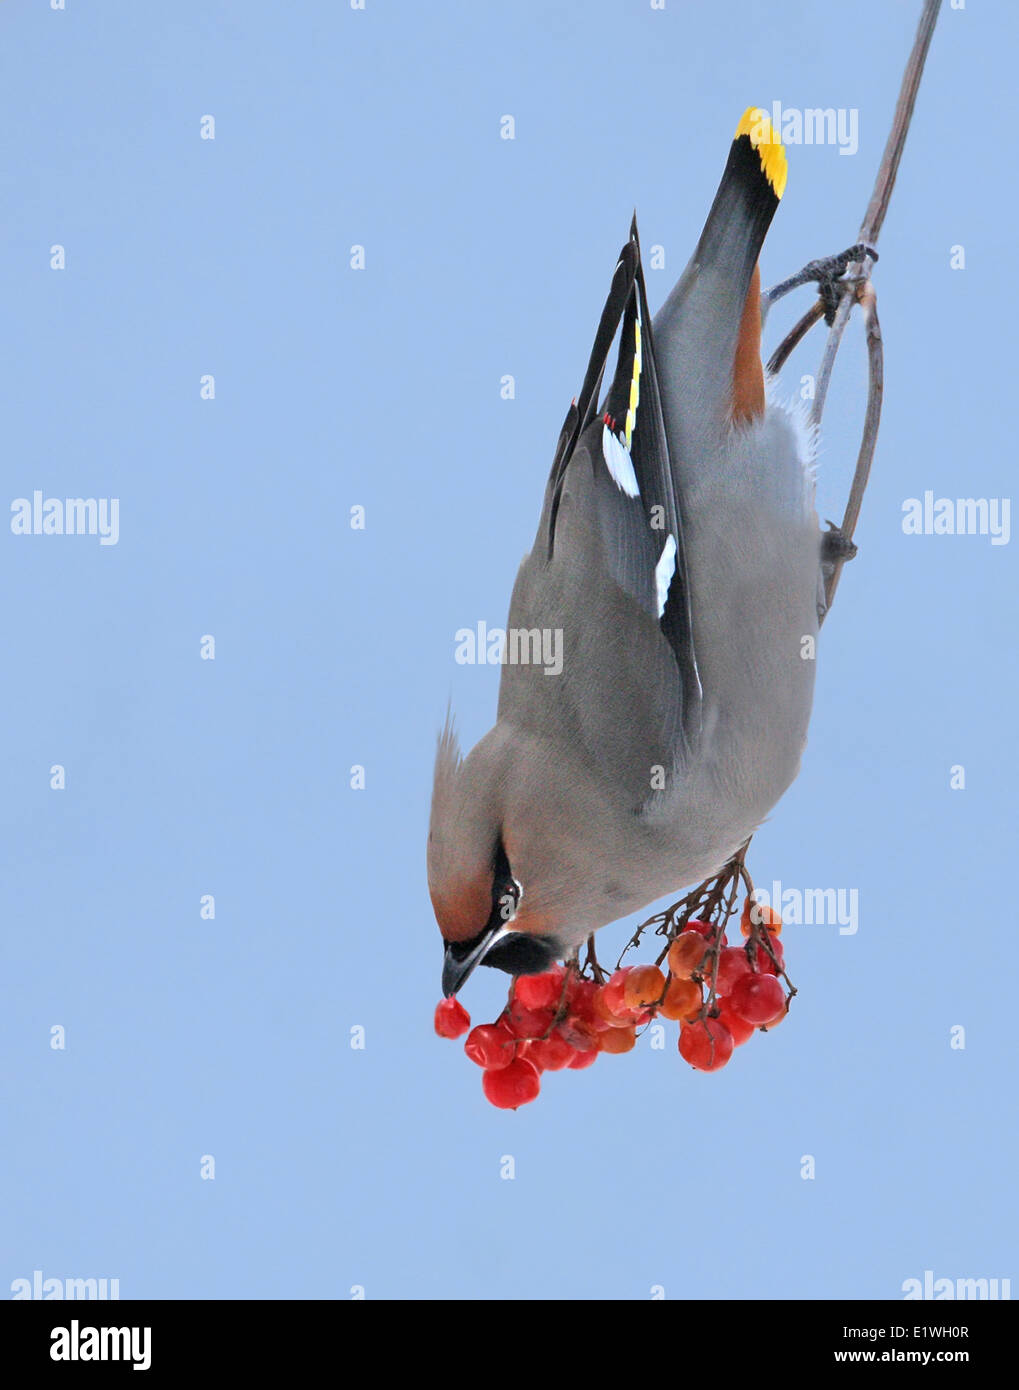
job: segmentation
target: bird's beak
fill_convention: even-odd
[[[447,997],[455,995],[459,989],[496,943],[510,933],[512,929],[509,924],[501,923],[487,930],[474,942],[466,953],[454,943],[446,943],[442,975],[442,993]]]

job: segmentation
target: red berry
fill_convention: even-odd
[[[475,1027],[469,1034],[463,1047],[468,1058],[484,1068],[494,1070],[508,1066],[514,1059],[518,1044],[513,1034],[502,1024],[486,1024]]]
[[[564,972],[561,968],[534,975],[518,976],[514,982],[514,999],[518,1001],[523,1008],[533,1010],[555,1007],[559,1004],[562,988]]]
[[[515,998],[511,1003],[502,1021],[512,1034],[520,1038],[537,1038],[546,1033],[552,1024],[555,1012],[552,1008],[530,1009],[522,1006]]]
[[[595,1001],[600,992],[600,987],[592,980],[574,978],[569,995],[569,1014],[590,1023],[595,1017]]]
[[[719,925],[694,919],[690,919],[686,924],[684,931],[695,931],[711,943],[717,939]],[[723,934],[722,941],[723,946],[727,943],[727,939]]]
[[[597,1015],[593,1020],[583,1022],[583,1027],[597,1036],[613,1027],[628,1027],[633,1020],[628,1016],[618,1016],[612,1015],[614,1022],[609,1022]]]
[[[754,946],[751,953],[758,971],[765,974],[773,975],[777,973],[776,965],[769,954],[766,945],[762,942]],[[778,969],[782,969],[784,965],[784,951],[780,940],[773,938],[769,942],[778,964]]]
[[[571,1016],[559,1023],[557,1030],[558,1035],[562,1038],[577,1052],[597,1051],[598,1043],[598,1034],[593,1025],[582,1019]]]
[[[720,996],[728,994],[741,976],[750,973],[751,967],[745,950],[739,947],[728,947],[720,952],[716,985],[716,994]]]
[[[515,1059],[509,1066],[495,1070],[485,1070],[483,1074],[483,1088],[486,1098],[494,1105],[500,1108],[514,1109],[535,1099],[540,1091],[540,1076],[538,1070],[531,1062],[524,1059]]]
[[[782,985],[773,975],[751,973],[738,980],[730,996],[731,1010],[753,1026],[759,1026],[767,1023],[785,1009],[785,995]]]
[[[595,995],[593,1007],[594,1016],[591,1022],[597,1027],[598,1023],[603,1023],[608,1027],[629,1027],[632,1021],[630,1009],[612,1010],[604,988]]]
[[[764,1030],[769,1033],[779,1026],[788,1015],[789,1011],[788,1002],[787,1000],[784,1008],[764,1026]]]
[[[697,1069],[710,1072],[722,1068],[730,1059],[734,1046],[733,1036],[727,1027],[719,1019],[707,1019],[681,1025],[679,1041],[679,1050],[684,1059]]]
[[[556,1071],[568,1067],[576,1053],[574,1049],[560,1036],[553,1034],[547,1039],[539,1039],[526,1044],[528,1059],[532,1061],[542,1070]]]
[[[622,967],[614,972],[602,989],[601,993],[605,1006],[612,1012],[616,1014],[625,1014],[627,1007],[624,998],[624,991],[627,978],[631,972],[632,967]]]
[[[568,1065],[570,1069],[584,1069],[590,1066],[597,1060],[600,1053],[596,1045],[593,1049],[582,1051],[575,1051],[573,1057]]]
[[[435,1010],[434,1023],[435,1031],[438,1036],[450,1039],[457,1039],[470,1029],[470,1016],[455,997],[448,997],[439,1002]]]
[[[728,1028],[733,1038],[734,1046],[740,1046],[747,1042],[755,1031],[754,1027],[732,1011],[731,999],[722,997],[718,1004],[719,1009],[718,1020]]]

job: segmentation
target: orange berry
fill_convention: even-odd
[[[621,1054],[632,1050],[636,1042],[636,1028],[632,1025],[626,1028],[612,1028],[599,1035],[599,1051],[614,1054]]]
[[[746,938],[751,935],[752,926],[764,927],[776,936],[781,935],[782,921],[780,914],[772,907],[755,903],[749,896],[745,901],[741,916],[741,932]]]
[[[702,1006],[702,995],[701,986],[692,980],[672,978],[669,982],[660,1012],[663,1017],[675,1021],[684,1020],[699,1012]]]
[[[665,987],[665,977],[660,969],[652,964],[633,967],[626,979],[623,991],[623,1000],[628,1009],[641,1009],[653,1004],[661,997]]]
[[[692,973],[699,969],[708,948],[704,937],[700,932],[688,930],[681,933],[670,945],[667,960],[672,975],[678,979],[689,979]]]

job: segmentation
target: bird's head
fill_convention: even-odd
[[[514,975],[543,972],[561,953],[556,937],[541,930],[541,919],[528,909],[526,876],[512,861],[512,839],[503,820],[505,773],[497,728],[478,744],[466,760],[462,758],[451,721],[448,717],[437,747],[428,846],[428,878],[430,895],[444,944],[442,987],[444,996],[455,995],[478,964],[498,968]]]

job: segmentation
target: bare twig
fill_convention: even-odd
[[[584,968],[585,972],[590,968],[592,977],[600,984],[604,982],[607,977],[596,957],[594,933],[587,938],[587,954]]]
[[[812,410],[812,419],[815,425],[820,425],[827,396],[828,388],[838,350],[851,313],[853,298],[848,294],[843,294],[837,307],[834,320],[830,328],[815,383],[815,393]],[[849,274],[858,275],[861,280],[870,279],[869,257],[862,262],[849,268]]]
[[[823,301],[819,298],[793,327],[768,361],[767,370],[771,376],[778,373],[796,347],[810,329],[823,317],[824,311]]]
[[[868,281],[860,287],[859,298],[863,311],[868,357],[869,384],[867,405],[863,433],[852,485],[841,529],[841,534],[849,540],[853,536],[868,480],[876,443],[883,396],[883,356],[880,327],[877,314],[876,297],[872,285]],[[826,580],[825,594],[826,612],[830,609],[845,560],[838,557],[834,562]]]
[[[848,268],[843,284],[847,287],[840,300],[829,333],[816,381],[813,415],[814,423],[820,423],[835,360],[854,302],[867,302],[869,313],[867,338],[870,382],[863,437],[840,534],[848,541],[852,540],[874,452],[880,416],[883,363],[874,292],[869,283],[872,266],[870,256]],[[858,241],[875,247],[886,215],[914,109],[917,93],[942,0],[925,0],[911,54],[907,62],[892,123],[871,197],[859,230]],[[829,610],[844,561],[836,561],[826,583],[826,603]]]
[[[892,124],[870,202],[860,229],[859,241],[874,245],[880,233],[894,186],[926,59],[941,6],[941,0],[924,0],[924,6],[911,53],[906,67]]]

